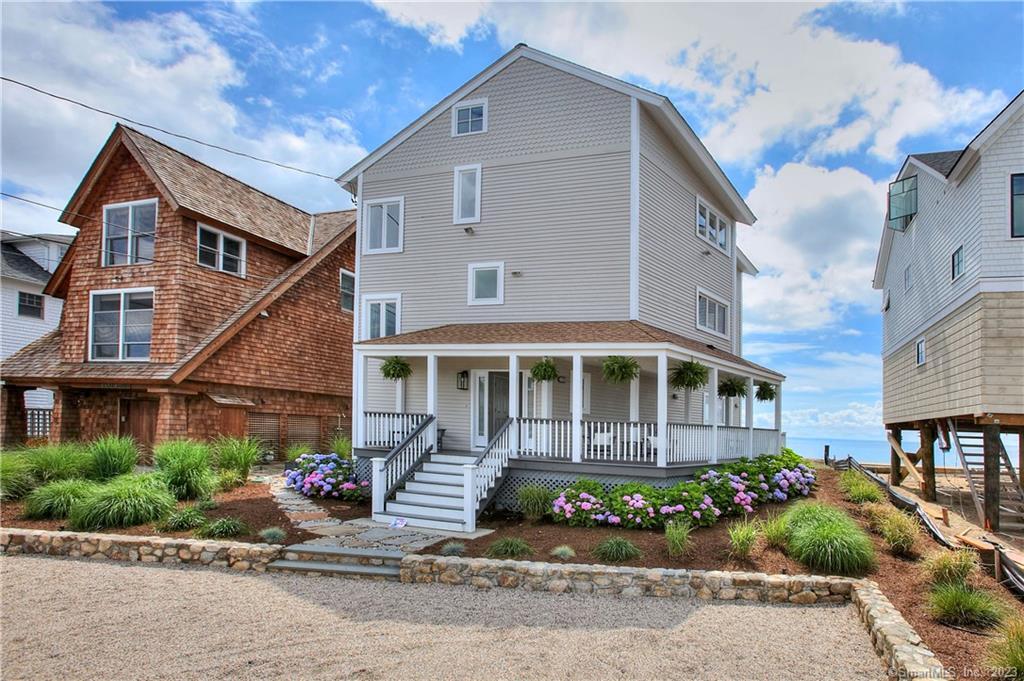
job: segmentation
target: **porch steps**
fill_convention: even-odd
[[[384,513],[374,513],[373,519],[380,522],[390,522],[397,518],[403,519],[411,526],[455,532],[465,531],[463,502],[464,464],[475,462],[477,455],[467,452],[455,452],[449,451],[431,454],[396,493],[395,498],[386,502]]]
[[[960,460],[962,470],[968,484],[968,488],[974,502],[979,524],[983,524],[985,496],[984,491],[984,437],[981,432],[957,430],[951,418],[947,423],[951,442]],[[1024,528],[1024,490],[1006,450],[1000,439],[999,464],[999,511],[1001,528],[1019,530]]]
[[[267,571],[336,576],[355,578],[398,581],[403,552],[378,549],[323,546],[307,544],[295,544],[285,548],[283,558],[272,562],[267,567]]]

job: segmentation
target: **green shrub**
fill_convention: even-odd
[[[673,557],[680,557],[686,554],[690,550],[692,527],[689,522],[684,521],[680,522],[674,521],[665,524],[665,538],[669,555]]]
[[[25,517],[32,519],[45,519],[49,518],[60,519],[68,517],[73,505],[96,491],[99,486],[96,482],[78,479],[54,480],[42,486],[31,492],[26,499],[25,508]]]
[[[789,529],[786,520],[782,514],[774,514],[759,522],[761,536],[764,536],[765,542],[768,547],[784,551],[788,543],[789,535]]]
[[[519,490],[517,495],[520,507],[526,520],[537,521],[541,519],[551,511],[552,495],[548,489],[541,485],[526,485]]]
[[[992,595],[963,584],[946,583],[934,587],[929,599],[929,609],[932,617],[941,623],[951,625],[984,628],[997,625],[1005,614],[1004,606]]]
[[[351,439],[343,435],[336,435],[329,441],[329,452],[337,454],[342,457],[348,459],[352,459],[352,443]]]
[[[89,443],[88,449],[92,456],[94,477],[99,480],[108,480],[121,475],[131,473],[137,464],[139,456],[137,445],[131,437],[107,434]]]
[[[273,526],[262,529],[257,535],[265,542],[269,544],[283,544],[287,538],[287,534],[286,531],[279,527]]]
[[[236,471],[243,481],[248,478],[251,468],[259,461],[262,445],[260,441],[250,438],[219,437],[213,442],[211,448],[212,460],[216,468],[223,471],[227,470]]]
[[[532,546],[523,539],[512,537],[495,540],[488,548],[486,552],[487,557],[492,558],[500,558],[519,559],[533,554],[534,550]]]
[[[641,558],[643,554],[638,547],[628,540],[621,537],[614,536],[606,539],[600,543],[592,550],[595,557],[604,562],[611,563],[617,563]]]
[[[217,482],[216,487],[218,491],[229,491],[245,484],[245,479],[238,471],[231,469],[224,469],[216,472]]]
[[[455,557],[464,555],[466,548],[465,544],[463,542],[455,541],[448,541],[439,550],[440,555],[445,556],[455,556]]]
[[[908,556],[912,554],[920,531],[917,519],[894,509],[893,512],[883,517],[879,524],[879,532],[893,554],[899,556]]]
[[[32,472],[32,465],[25,456],[19,453],[5,453],[0,456],[0,500],[12,500],[19,499],[31,491],[38,483]]]
[[[882,522],[887,517],[900,511],[887,502],[870,502],[862,505],[859,509],[866,519],[870,529],[875,532],[880,532]]]
[[[745,560],[749,558],[757,538],[757,524],[748,520],[742,520],[731,523],[728,529],[728,533],[730,540],[730,555],[735,558]]]
[[[553,548],[549,554],[554,558],[563,561],[568,561],[574,559],[577,555],[574,549],[568,545],[560,545]]]
[[[881,502],[886,498],[880,488],[858,471],[851,469],[841,473],[839,480],[839,487],[849,501],[857,504]]]
[[[218,482],[217,476],[210,467],[210,448],[204,444],[191,440],[169,440],[154,446],[154,460],[157,469],[165,480],[170,491],[179,499],[193,499],[209,497],[216,491]]]
[[[219,505],[216,501],[211,498],[207,497],[207,498],[200,499],[195,502],[194,506],[200,510],[206,512],[211,511],[217,509]]]
[[[822,574],[836,574],[859,575],[868,572],[875,564],[874,550],[871,540],[851,518],[839,509],[817,502],[804,502],[795,506],[784,514],[789,529],[788,552],[790,556],[806,565],[811,569]]]
[[[313,453],[313,448],[306,444],[295,444],[287,447],[285,454],[286,461],[293,462],[301,456],[305,454]]]
[[[240,519],[232,517],[223,517],[215,520],[201,526],[193,533],[196,538],[209,539],[217,539],[234,537],[248,533],[248,528]]]
[[[936,586],[945,584],[966,585],[971,577],[978,571],[978,557],[972,549],[956,549],[951,551],[947,550],[938,550],[925,557],[922,566],[930,582]]]
[[[182,531],[191,530],[204,525],[207,521],[205,514],[199,509],[194,506],[190,506],[173,512],[160,524],[159,528],[163,531]]]
[[[172,512],[175,506],[175,498],[160,480],[151,475],[127,475],[118,477],[99,487],[92,493],[73,505],[69,517],[69,526],[75,530],[91,531],[111,527],[126,527],[158,521]]]
[[[1024,618],[1016,617],[1001,625],[998,638],[989,647],[988,661],[989,665],[1003,672],[1004,678],[1024,678]]]
[[[30,464],[33,474],[40,484],[45,484],[56,480],[75,479],[86,479],[93,476],[94,458],[83,445],[72,443],[65,444],[51,444],[36,448],[24,450],[23,454]]]

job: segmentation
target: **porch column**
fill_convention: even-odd
[[[395,382],[395,396],[394,411],[400,414],[405,412],[406,379],[400,379]]]
[[[510,426],[509,437],[510,456],[518,455],[519,450],[519,425],[518,421],[520,401],[519,390],[520,383],[519,378],[519,359],[517,355],[513,354],[508,357],[509,387],[509,405],[508,412],[509,416],[513,421]]]
[[[583,385],[582,356],[575,353],[572,357],[571,388],[572,442],[572,461],[578,463],[582,461],[583,442],[582,433],[583,399]]]
[[[355,352],[353,358],[353,415],[352,424],[354,444],[356,448],[365,448],[365,418],[364,414],[365,404],[365,381],[367,373],[367,358],[361,353]]]
[[[752,377],[747,377],[747,390],[746,403],[745,424],[748,430],[748,451],[751,459],[759,454],[754,452],[754,413],[754,383]]]
[[[782,440],[782,383],[780,382],[776,387],[776,393],[774,403],[774,408],[775,412],[774,417],[775,431],[776,429],[777,448],[780,452],[783,445]]]
[[[629,420],[632,422],[639,422],[639,408],[640,386],[640,377],[638,376],[630,382],[629,407]]]
[[[719,419],[718,406],[719,405],[718,396],[719,372],[717,367],[711,366],[709,373],[709,383],[710,415],[712,428],[711,433],[711,442],[710,463],[717,463],[718,459],[718,432],[719,428],[718,423]]]
[[[435,416],[435,419],[429,428],[427,442],[436,447],[437,441],[437,361],[437,355],[431,354],[426,356],[427,373],[426,384],[426,408],[427,414]]]
[[[27,414],[25,404],[25,394],[27,390],[25,387],[5,384],[0,389],[0,414],[2,418],[0,422],[0,444],[4,447],[12,447],[24,444],[27,438]]]
[[[657,427],[656,434],[657,442],[656,463],[657,467],[665,467],[667,463],[667,455],[668,403],[668,386],[667,382],[668,364],[668,358],[666,353],[660,353],[657,358]]]

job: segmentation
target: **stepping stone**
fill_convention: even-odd
[[[340,525],[333,525],[328,527],[318,528],[310,530],[312,533],[327,536],[341,537],[346,536],[351,536],[359,534],[363,529],[342,524]]]
[[[288,514],[290,519],[294,521],[300,521],[321,520],[330,518],[330,515],[322,511],[309,511],[311,512],[291,513]]]

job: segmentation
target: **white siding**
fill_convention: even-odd
[[[18,291],[41,294],[44,287],[40,284],[24,282],[4,277],[0,289],[0,304],[2,311],[0,326],[0,358],[5,358],[58,326],[60,319],[63,300],[44,296],[44,320],[17,315]],[[26,397],[26,405],[33,408],[50,408],[52,404],[52,392],[45,390],[29,391]]]
[[[1021,114],[982,155],[978,166],[973,172],[979,174],[982,178],[980,194],[981,206],[980,215],[984,237],[982,244],[981,255],[985,277],[1019,277],[1024,275],[1024,238],[1010,238],[1009,179],[1011,174],[1024,173],[1024,114]]]

